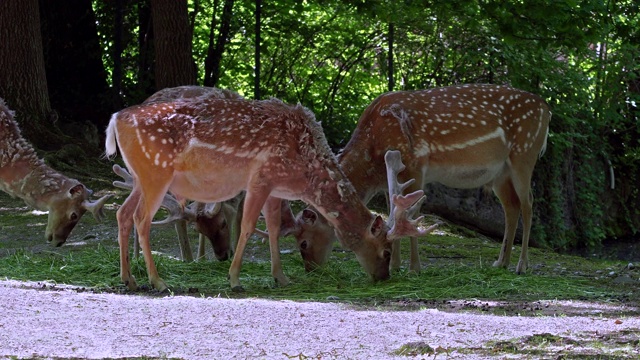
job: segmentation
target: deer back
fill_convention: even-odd
[[[399,150],[407,167],[406,171],[400,174],[401,179],[415,178],[419,188],[430,182],[439,182],[447,186],[457,188],[474,188],[489,184],[507,167],[517,167],[516,171],[532,171],[537,159],[545,149],[550,117],[549,107],[541,98],[533,94],[506,86],[494,85],[472,84],[417,91],[403,91],[387,93],[380,96],[365,110],[350,141],[339,156],[341,166],[363,199],[368,199],[386,186],[383,156],[389,149]]]

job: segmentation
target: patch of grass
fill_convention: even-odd
[[[467,243],[480,242],[475,240],[447,239],[441,236],[432,236],[423,245],[430,254],[448,254],[451,250],[441,244],[456,242],[458,247],[455,251],[458,255],[455,260],[441,261],[427,265],[419,275],[402,271],[393,274],[391,280],[374,283],[365,274],[351,253],[336,250],[329,264],[309,273],[305,272],[299,254],[290,250],[282,254],[283,267],[292,282],[288,287],[276,287],[270,273],[270,260],[245,258],[240,278],[246,292],[242,294],[231,293],[227,278],[229,262],[209,261],[186,263],[171,257],[160,255],[154,256],[159,273],[175,293],[193,293],[225,297],[254,296],[275,299],[310,300],[318,301],[337,300],[377,305],[389,300],[409,299],[434,300],[459,299],[525,300],[554,299],[615,300],[627,296],[630,289],[611,286],[606,280],[596,281],[594,269],[584,270],[594,276],[568,276],[551,272],[519,276],[508,270],[495,268],[475,252],[461,250]],[[0,257],[0,275],[13,279],[65,283],[106,290],[121,288],[119,277],[119,256],[116,244],[98,241],[81,247],[53,249],[36,253],[28,250],[19,250],[8,256]],[[132,258],[132,271],[140,286],[147,283],[146,267],[142,258]],[[594,268],[611,265],[607,262],[569,258],[576,266]],[[250,254],[269,253],[266,245],[254,242]],[[293,248],[293,241],[286,238],[281,247]],[[552,255],[533,254],[531,259],[547,258]],[[561,257],[551,261],[561,261]]]
[[[175,293],[187,293],[229,297],[258,297],[278,299],[349,302],[375,306],[398,302],[443,301],[459,299],[485,299],[507,301],[561,300],[636,301],[640,296],[639,283],[622,286],[613,282],[615,276],[625,270],[626,262],[599,260],[558,254],[544,249],[530,249],[528,274],[519,276],[514,273],[520,250],[517,245],[513,250],[510,269],[499,269],[492,266],[500,250],[500,243],[465,230],[464,236],[454,227],[445,225],[419,242],[423,270],[418,275],[404,270],[394,273],[389,281],[374,283],[365,274],[352,253],[335,247],[329,264],[310,273],[305,272],[293,238],[285,238],[281,242],[283,268],[292,283],[285,287],[276,287],[271,275],[268,244],[251,239],[246,250],[240,278],[246,292],[239,294],[231,292],[227,278],[230,261],[222,262],[211,260],[201,262],[185,263],[175,259],[179,254],[175,231],[171,226],[151,229],[152,249],[163,254],[154,256],[159,273]],[[114,205],[107,212],[107,219],[99,225],[89,214],[82,218],[65,247],[53,248],[45,244],[43,237],[46,215],[37,216],[27,210],[17,210],[25,205],[0,193],[0,226],[0,276],[17,280],[48,281],[94,288],[98,291],[126,291],[119,278],[119,260]],[[132,272],[140,285],[148,284],[143,258],[132,258]],[[403,269],[408,268],[409,241],[402,241]],[[189,229],[193,250],[197,248],[195,230]],[[640,278],[638,268],[627,273],[634,279]],[[126,194],[118,194],[114,202],[121,202]]]

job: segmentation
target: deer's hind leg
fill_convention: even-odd
[[[494,192],[499,199],[503,208],[505,220],[505,230],[504,230],[502,246],[498,260],[492,266],[506,268],[510,264],[511,253],[517,229],[520,212],[520,200],[514,186],[513,182],[509,176],[505,176],[495,180],[493,187]]]
[[[156,212],[159,208],[163,198],[168,189],[168,185],[160,186],[156,182],[156,185],[146,187],[146,191],[142,191],[133,219],[138,233],[138,237],[144,258],[150,284],[156,289],[161,292],[169,288],[164,281],[158,274],[152,255],[150,245],[150,230],[152,219]]]
[[[116,215],[118,226],[118,239],[120,255],[120,276],[123,283],[132,291],[137,289],[137,284],[135,279],[131,274],[130,265],[129,242],[129,238],[133,225],[133,215],[140,199],[141,194],[139,190],[140,189],[134,188],[117,212]]]

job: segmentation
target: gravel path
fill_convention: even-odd
[[[53,290],[42,290],[43,284],[0,280],[0,302],[3,314],[0,318],[0,357],[97,359],[134,357],[199,359],[365,359],[417,358],[397,355],[401,349],[412,351],[420,358],[435,357],[426,353],[427,345],[437,352],[438,358],[463,359],[493,358],[489,349],[496,349],[495,341],[515,341],[527,346],[522,340],[536,334],[552,335],[576,341],[556,345],[560,349],[548,348],[544,351],[590,351],[591,339],[607,344],[607,334],[617,334],[616,341],[596,351],[615,351],[622,347],[626,354],[640,354],[632,338],[625,344],[618,340],[630,334],[636,337],[640,334],[640,318],[631,316],[615,316],[616,311],[630,313],[638,310],[594,304],[566,303],[572,307],[584,307],[584,315],[555,317],[544,316],[534,317],[499,316],[466,312],[448,312],[431,309],[417,311],[361,310],[342,304],[243,299],[201,298],[185,296],[150,297],[104,293],[81,292],[71,287],[55,286]]]

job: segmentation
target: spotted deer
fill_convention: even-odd
[[[44,238],[50,243],[56,246],[60,246],[65,243],[73,229],[86,211],[90,211],[99,222],[104,218],[103,206],[110,199],[111,195],[106,195],[96,201],[89,200],[92,192],[77,180],[69,178],[49,167],[37,155],[33,147],[22,137],[19,127],[14,118],[14,114],[6,105],[0,98],[0,189],[12,196],[22,199],[30,207],[43,211],[48,211],[48,220]]]
[[[163,291],[168,287],[159,276],[151,255],[149,232],[152,218],[168,190],[178,199],[190,199],[203,202],[214,202],[227,200],[246,190],[240,235],[229,271],[230,286],[235,290],[242,290],[239,277],[244,249],[262,210],[269,233],[272,274],[279,285],[286,285],[290,281],[282,271],[278,246],[278,233],[281,221],[281,199],[300,199],[314,206],[336,229],[337,237],[344,247],[353,251],[366,272],[376,280],[388,279],[392,240],[400,236],[418,235],[423,233],[408,216],[410,205],[424,198],[421,190],[405,196],[391,196],[396,205],[395,225],[391,230],[380,216],[373,215],[361,200],[339,166],[326,141],[320,125],[309,110],[299,105],[293,106],[276,99],[253,101],[241,99],[183,99],[172,102],[145,104],[129,107],[113,115],[107,128],[105,149],[107,156],[114,156],[118,149],[134,180],[133,190],[117,212],[122,280],[131,290],[138,287],[130,271],[128,247],[128,238],[134,222],[138,234],[150,282],[157,290]]]
[[[390,149],[400,150],[407,169],[400,174],[401,179],[416,179],[408,188],[408,192],[423,189],[426,184],[436,182],[452,188],[472,188],[490,186],[502,204],[505,217],[505,229],[501,251],[494,267],[508,267],[520,214],[523,222],[522,251],[515,271],[519,274],[525,273],[528,265],[528,247],[532,218],[531,178],[537,159],[545,152],[551,115],[549,107],[539,96],[507,86],[475,84],[429,89],[431,90],[391,92],[381,95],[366,108],[350,140],[338,157],[340,166],[353,185],[360,199],[367,203],[377,192],[385,190],[384,154]],[[334,239],[328,223],[311,209],[305,209],[287,227],[295,236],[307,269],[326,263]],[[420,264],[416,238],[411,238],[410,271],[420,271]],[[391,269],[397,269],[400,265],[399,242],[394,242]]]
[[[227,202],[206,204],[198,202],[193,202],[187,207],[179,204],[175,198],[169,194],[162,201],[163,206],[170,211],[170,217],[160,223],[165,224],[174,224],[180,247],[182,260],[188,262],[193,261],[193,255],[187,233],[187,223],[194,223],[199,236],[199,245],[196,259],[200,260],[205,257],[205,248],[206,238],[210,241],[217,259],[223,261],[231,257],[232,253],[232,243],[237,242],[240,217],[238,213],[243,201],[243,196],[239,195]],[[204,86],[187,85],[161,89],[146,99],[143,104],[170,102],[181,99],[192,99],[196,101],[211,98],[218,98],[241,99],[242,95],[230,90]],[[113,170],[116,174],[123,178],[124,182],[114,181],[114,186],[125,189],[131,190],[133,186],[131,175],[124,169],[115,164]],[[134,256],[139,256],[139,243],[137,237],[134,237]]]

